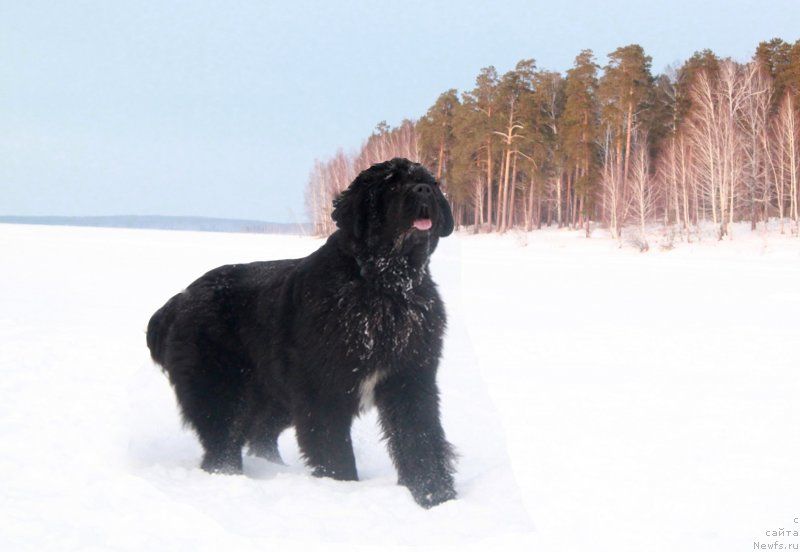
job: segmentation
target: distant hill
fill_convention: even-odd
[[[79,217],[51,216],[0,216],[0,223],[96,227],[175,230],[218,232],[264,233],[273,234],[298,234],[303,235],[312,233],[312,225],[307,223],[294,224],[290,223],[277,223],[253,220],[226,219],[201,217],[147,216],[124,215],[122,216],[101,216]]]

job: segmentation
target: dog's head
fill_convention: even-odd
[[[375,165],[360,173],[347,189],[334,200],[332,217],[339,229],[368,251],[388,251],[408,257],[416,267],[421,265],[435,248],[439,238],[450,235],[454,228],[453,216],[449,205],[434,177],[421,165],[402,158],[397,158]]]

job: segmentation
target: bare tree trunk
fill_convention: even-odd
[[[515,224],[515,212],[516,190],[517,168],[517,162],[518,156],[514,152],[512,164],[512,172],[510,184],[510,194],[508,214],[507,228],[513,228]]]
[[[798,167],[797,134],[796,116],[791,94],[787,92],[781,103],[775,123],[776,129],[778,168],[776,179],[776,197],[778,206],[781,234],[785,233],[785,218],[788,216],[792,222],[791,229],[792,234],[798,234],[797,204],[798,200]],[[789,204],[787,213],[787,198]]]
[[[670,172],[672,199],[674,206],[675,224],[679,229],[681,225],[681,205],[679,197],[678,172],[679,171],[678,164],[677,140],[674,134],[672,135],[670,147]]]
[[[624,178],[623,167],[623,163],[622,136],[620,135],[617,140],[616,157],[617,162],[618,160],[617,170],[618,174],[615,180],[616,182],[621,184],[622,187],[621,194],[626,197],[627,193],[626,186],[627,184]]]
[[[572,216],[571,229],[575,230],[577,228],[578,220],[578,196],[577,189],[573,186],[572,201]],[[577,179],[577,173],[576,176]]]
[[[525,212],[525,228],[528,232],[532,230],[534,219],[533,220],[534,212],[534,202],[535,180],[533,177],[531,177],[528,188],[526,201]]]
[[[624,162],[623,183],[623,187],[627,186],[629,175],[629,159],[631,151],[631,138],[632,132],[633,110],[633,101],[630,99],[628,106],[627,119],[626,123],[627,127],[626,132],[626,142]],[[633,96],[633,90],[629,90],[629,96]]]
[[[560,173],[556,181],[556,221],[559,229],[563,227],[561,206],[562,202],[562,179],[563,177]]]
[[[620,164],[620,160],[614,151],[609,147],[610,143],[610,132],[608,132],[603,150],[604,156],[602,184],[603,189],[604,205],[605,205],[609,229],[612,239],[618,239],[621,237],[619,216],[620,212],[620,208],[621,182],[622,172],[619,168]],[[620,152],[620,148],[616,148],[616,152]]]
[[[438,165],[437,167],[436,180],[441,183],[443,172],[444,161],[445,141],[443,138],[440,143],[439,152]]]
[[[797,236],[800,232],[798,213],[798,172],[800,169],[798,166],[798,141],[797,136],[798,130],[796,120],[796,113],[791,94],[787,93],[785,102],[785,106],[781,111],[782,125],[784,128],[785,146],[787,153],[787,158],[786,163],[788,171],[788,177],[790,200],[790,213],[793,223],[792,233]]]
[[[573,229],[572,214],[572,203],[571,199],[572,195],[572,171],[570,170],[567,174],[567,184],[565,201],[566,215],[566,221],[570,228]]]
[[[765,232],[767,228],[771,201],[772,187],[770,184],[770,175],[772,175],[772,182],[776,182],[777,178],[777,172],[773,149],[774,146],[769,134],[770,127],[766,126],[762,129],[761,138],[761,144],[765,159],[763,191],[763,213]]]
[[[488,232],[492,232],[493,221],[492,214],[492,195],[493,197],[492,188],[492,157],[491,138],[487,142],[487,208]]]
[[[537,229],[542,229],[542,194],[541,190],[537,192],[537,197],[536,201],[537,205],[535,213],[536,223]]]
[[[647,136],[637,136],[637,140],[633,151],[634,157],[632,164],[632,175],[630,186],[633,196],[633,205],[639,227],[640,239],[639,247],[642,252],[650,250],[646,235],[646,224],[654,209],[655,203],[651,190],[649,163],[649,155],[647,149]]]
[[[478,233],[483,222],[482,217],[482,204],[483,206],[481,178],[476,176],[474,190],[473,213],[474,226],[473,233],[477,234]]]
[[[506,232],[506,218],[508,199],[508,186],[510,171],[511,150],[509,146],[505,152],[501,169],[501,183],[498,200],[497,211],[497,222],[500,234]]]
[[[680,159],[681,185],[684,209],[684,229],[688,234],[690,223],[690,207],[689,196],[687,187],[689,164],[687,159],[686,144],[682,133],[679,139],[680,150]]]

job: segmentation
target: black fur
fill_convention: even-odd
[[[207,273],[169,301],[150,318],[146,339],[154,361],[162,365],[174,387],[185,421],[195,429],[204,448],[203,469],[214,472],[241,473],[243,445],[247,444],[252,453],[280,463],[276,438],[286,428],[294,424],[303,456],[315,475],[344,480],[358,479],[350,435],[351,422],[369,398],[374,400],[400,483],[408,487],[417,503],[427,508],[456,497],[453,485],[453,453],[441,427],[436,377],[446,319],[444,307],[429,273],[428,262],[440,238],[453,232],[451,209],[429,171],[404,159],[393,159],[363,171],[334,202],[333,218],[338,228],[321,248],[306,258],[223,266]],[[430,219],[430,230],[417,223],[419,219]]]

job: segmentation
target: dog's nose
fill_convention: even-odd
[[[413,191],[419,195],[428,196],[432,194],[433,190],[431,186],[427,184],[423,183],[419,183],[414,186]]]

